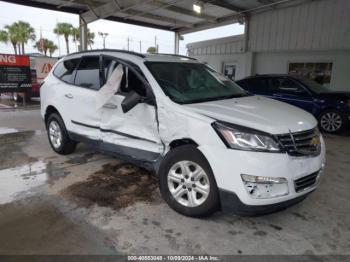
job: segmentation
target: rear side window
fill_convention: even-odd
[[[58,64],[55,68],[53,72],[54,75],[60,79],[71,84],[73,84],[74,81],[73,76],[74,71],[78,64],[80,60],[80,58],[75,58],[77,59],[72,59],[63,61]]]
[[[96,90],[100,89],[101,86],[100,81],[99,60],[99,56],[92,56],[90,57],[83,57],[78,67],[76,74],[75,81],[75,85],[91,89]]]

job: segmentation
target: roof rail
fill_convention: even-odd
[[[115,52],[124,53],[137,56],[143,58],[145,58],[145,55],[136,52],[124,50],[118,49],[93,49],[95,50],[91,50],[81,51],[77,52],[66,55],[67,56],[75,55],[76,54],[80,54],[96,52]]]
[[[175,54],[162,53],[158,53],[153,55],[161,55],[172,56],[185,58],[193,60],[197,60],[197,59],[187,56]]]

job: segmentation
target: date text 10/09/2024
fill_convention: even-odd
[[[154,256],[150,255],[146,256],[127,256],[127,260],[130,261],[220,261],[220,258],[217,256],[202,255],[196,256],[190,256],[192,255],[187,256],[169,255],[158,255]]]

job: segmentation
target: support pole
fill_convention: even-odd
[[[244,18],[244,23],[245,27],[244,30],[244,52],[248,52],[249,50],[249,41],[250,25],[250,17],[247,13]]]
[[[173,33],[175,34],[175,39],[174,48],[174,52],[175,54],[179,54],[179,50],[180,38],[180,34],[177,32]]]
[[[80,36],[80,51],[84,51],[87,50],[87,25],[84,20],[83,20],[81,16],[79,16],[79,20]]]

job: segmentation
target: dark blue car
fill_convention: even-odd
[[[334,133],[340,132],[345,126],[349,126],[350,120],[350,92],[334,92],[312,80],[296,76],[286,75],[257,75],[237,81],[237,83],[243,88],[253,94],[261,95],[288,103],[303,109],[313,114],[318,119],[320,129],[325,132]]]

